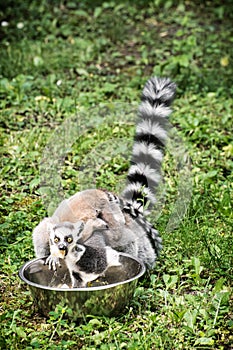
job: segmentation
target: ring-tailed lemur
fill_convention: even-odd
[[[87,283],[91,282],[104,275],[108,268],[114,266],[122,266],[119,260],[120,256],[120,253],[108,246],[101,248],[99,247],[95,248],[91,246],[79,244],[78,243],[73,245],[73,246],[68,253],[65,261],[70,274],[72,284],[72,288],[81,287],[86,287]]]
[[[146,217],[155,201],[156,188],[160,182],[161,165],[167,137],[166,127],[167,119],[171,112],[170,106],[175,96],[176,85],[167,78],[154,78],[148,80],[143,90],[139,112],[139,119],[136,126],[136,131],[132,155],[132,163],[128,172],[128,183],[120,198],[113,193],[99,189],[91,189],[80,192],[61,202],[51,217],[43,219],[33,231],[33,240],[36,256],[42,257],[51,255],[49,223],[63,225],[64,222],[75,223],[81,219],[84,223],[81,238],[85,245],[96,247],[110,246],[116,250],[125,252],[139,258],[149,268],[153,267],[161,247],[161,239],[157,230],[147,221]],[[102,220],[109,226],[105,230],[94,232],[89,221],[97,218]],[[51,266],[56,265],[57,261],[50,261]]]
[[[120,253],[108,246],[98,247],[94,247],[83,244],[82,239],[82,234],[84,227],[83,221],[78,221],[74,224],[67,222],[56,224],[49,223],[48,227],[50,234],[50,254],[45,263],[49,265],[49,268],[55,270],[60,265],[59,258],[64,259],[70,275],[72,288],[81,287],[86,287],[87,283],[96,280],[99,276],[103,276],[107,269],[112,266],[121,266],[119,259],[119,255]],[[88,220],[85,229],[87,226],[91,234],[108,229],[107,224],[101,219],[97,218]]]
[[[70,246],[74,241],[76,242],[78,238],[84,227],[84,223],[81,221],[77,221],[76,223],[64,222],[59,224],[55,224],[49,223],[47,227],[49,232],[49,236],[50,254],[47,258],[45,263],[49,265],[49,269],[56,270],[57,265],[60,266],[59,259],[64,259],[68,252]]]

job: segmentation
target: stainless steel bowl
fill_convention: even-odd
[[[20,278],[27,283],[31,292],[35,305],[40,313],[48,317],[49,311],[54,311],[57,305],[61,304],[68,307],[73,312],[68,316],[73,319],[81,318],[86,315],[94,315],[115,316],[122,312],[132,298],[138,280],[145,272],[145,267],[139,260],[125,253],[121,253],[120,258],[121,266],[113,267],[109,268],[104,277],[100,278],[99,282],[93,282],[91,287],[79,288],[69,288],[70,282],[70,278],[69,273],[63,261],[61,267],[56,271],[49,270],[48,266],[44,264],[45,259],[36,259],[29,261],[22,266],[19,272]]]

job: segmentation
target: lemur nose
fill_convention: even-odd
[[[66,250],[68,248],[63,244],[62,244],[58,246],[59,250]]]

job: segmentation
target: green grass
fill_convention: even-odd
[[[0,30],[1,46],[0,69],[0,102],[1,200],[0,207],[1,265],[0,348],[5,349],[195,349],[233,349],[233,297],[232,182],[232,157],[233,153],[232,134],[233,86],[232,51],[233,39],[231,1],[168,1],[84,1],[80,2],[70,1],[25,1],[7,0],[0,8]],[[44,148],[49,145],[52,151],[51,136],[75,116],[81,121],[80,127],[72,130],[74,137],[67,150],[61,145],[61,151],[67,151],[52,182],[55,187],[61,181],[63,192],[67,196],[90,185],[102,187],[118,191],[122,188],[129,162],[128,146],[132,141],[134,130],[132,112],[139,101],[141,89],[148,78],[154,74],[169,76],[178,83],[178,90],[171,122],[176,128],[180,141],[191,160],[191,171],[187,170],[186,161],[181,168],[170,146],[164,163],[167,197],[160,210],[151,217],[163,236],[164,248],[155,268],[140,281],[134,297],[124,315],[114,318],[87,316],[79,325],[65,319],[70,310],[59,307],[46,319],[37,313],[27,287],[19,281],[18,270],[23,263],[34,257],[31,235],[33,228],[46,215],[50,200],[43,200],[40,178],[49,163]],[[192,183],[192,195],[181,222],[175,213],[177,199],[182,198],[180,191]],[[122,115],[129,111],[125,122]],[[187,176],[182,176],[182,170],[187,171]]]

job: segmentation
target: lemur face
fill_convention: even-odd
[[[73,245],[73,243],[76,243],[79,237],[79,236],[83,229],[84,225],[82,221],[78,221],[77,223],[71,223],[65,222],[57,224],[50,224],[49,226],[50,238],[50,248],[52,255],[60,258],[64,259],[67,254],[69,250]]]

